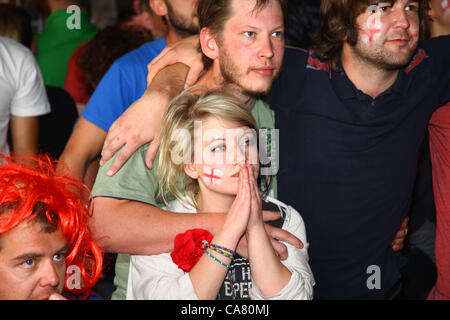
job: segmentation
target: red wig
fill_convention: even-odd
[[[98,246],[92,239],[87,220],[92,216],[89,206],[89,189],[83,184],[77,180],[68,176],[57,174],[53,161],[49,157],[44,155],[31,159],[20,159],[20,164],[0,154],[0,213],[0,236],[14,228],[24,221],[31,221],[39,215],[45,215],[46,219],[54,226],[60,228],[70,247],[66,259],[66,266],[77,266],[81,274],[81,283],[79,288],[70,288],[66,280],[65,286],[66,290],[73,293],[88,295],[92,287],[98,280],[101,274],[103,259],[102,252]],[[5,165],[1,164],[2,160],[7,160]]]

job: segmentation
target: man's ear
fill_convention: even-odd
[[[200,43],[202,51],[207,57],[213,60],[217,59],[219,54],[216,38],[215,34],[213,33],[211,29],[205,27],[200,30]]]
[[[166,5],[164,1],[162,0],[149,0],[149,3],[151,8],[156,15],[161,16],[165,16],[168,14],[168,10]]]
[[[184,170],[187,176],[188,176],[193,179],[198,179],[200,175],[200,174],[197,169],[195,165],[193,164],[185,164],[184,166]]]

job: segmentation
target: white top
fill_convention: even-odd
[[[36,62],[35,58],[31,51],[19,43],[9,38],[0,37],[0,153],[9,155],[9,148],[7,144],[7,134],[10,117],[12,115],[22,117],[31,117],[43,115],[50,112],[50,106],[47,97],[40,69]]]
[[[151,256],[131,255],[126,300],[133,300],[194,300],[198,299],[188,273],[180,269],[173,261],[169,253]],[[277,205],[285,218],[283,228],[300,239],[304,245],[304,249],[298,249],[285,242],[288,250],[288,258],[281,262],[293,273],[289,282],[277,295],[266,297],[262,295],[255,284],[251,283],[248,291],[250,298],[254,300],[263,299],[278,299],[282,300],[305,299],[312,299],[313,293],[314,278],[308,262],[307,241],[304,223],[299,213],[294,208],[267,196],[267,200]],[[169,211],[178,212],[195,213],[195,209],[191,207],[185,207],[178,201],[172,201],[168,209]]]

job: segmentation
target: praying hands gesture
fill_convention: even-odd
[[[290,281],[292,273],[281,263],[274,250],[265,229],[262,214],[262,209],[261,195],[252,168],[249,164],[243,164],[241,168],[239,178],[237,195],[228,213],[222,230],[216,234],[212,241],[216,245],[235,251],[240,238],[245,234],[248,244],[248,252],[253,282],[263,296],[273,296],[285,287]],[[209,255],[205,253],[190,273],[191,280],[199,299],[214,299],[219,291],[227,271],[227,266],[233,260],[209,249]]]

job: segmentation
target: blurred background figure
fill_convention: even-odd
[[[0,35],[6,38],[0,37],[0,80],[0,153],[7,155],[11,152],[17,156],[32,156],[37,155],[39,148],[39,116],[50,113],[50,108],[40,70],[33,55],[29,49],[32,42],[32,30],[28,14],[24,9],[8,4],[0,4]],[[9,144],[8,141],[8,130],[9,132]]]
[[[436,206],[435,229],[435,236],[429,242],[435,241],[435,250],[428,256],[432,256],[436,265],[436,281],[427,298],[434,300],[450,300],[450,208],[447,198],[450,193],[450,152],[448,146],[450,135],[449,125],[450,121],[450,103],[447,104],[437,109],[432,115],[428,127],[430,138],[431,159],[433,175],[433,184],[434,198]],[[450,34],[450,0],[429,0],[430,9],[428,13],[430,19],[428,23],[429,33],[429,37],[432,38]],[[434,236],[434,233],[428,231],[428,234]],[[427,223],[428,229],[432,228]]]
[[[10,152],[18,156],[32,156],[37,155],[38,151],[39,116],[50,112],[50,106],[48,102],[41,74],[39,68],[31,51],[19,43],[9,38],[4,37],[0,37],[0,147],[0,154],[10,155]],[[11,144],[7,143],[8,128],[11,132]]]
[[[68,61],[68,71],[65,83],[64,88],[75,100],[79,114],[81,114],[91,95],[102,78],[114,61],[126,53],[133,50],[147,42],[155,39],[155,35],[158,37],[166,35],[167,27],[162,18],[154,14],[149,5],[149,0],[117,0],[118,14],[118,20],[116,25],[112,26],[108,26],[102,30],[91,40],[79,46]]]
[[[67,73],[67,64],[70,57],[79,45],[93,38],[98,33],[98,28],[90,22],[90,18],[88,13],[79,7],[79,1],[69,0],[34,0],[42,15],[48,14],[43,32],[35,36],[35,53],[37,60],[42,72],[45,84],[63,88]],[[74,11],[67,10],[71,5],[76,5],[78,9]]]
[[[23,133],[20,142],[28,131],[29,140],[35,141],[31,147],[29,142],[26,147],[20,148],[28,150],[26,154],[19,150],[17,146],[13,148],[16,156],[34,155],[38,152],[46,153],[54,158],[58,158],[69,138],[78,115],[76,109],[75,103],[69,94],[60,88],[51,86],[42,86],[43,93],[41,94],[49,101],[51,108],[51,112],[36,118],[32,120],[38,124],[34,126],[29,123],[21,125],[16,129]],[[19,42],[30,50],[33,37],[31,20],[29,15],[25,9],[8,4],[0,4],[0,35],[10,38]],[[11,128],[9,136],[9,142],[14,146],[17,141],[15,130],[15,118],[12,118]],[[37,80],[36,85],[40,84]]]

